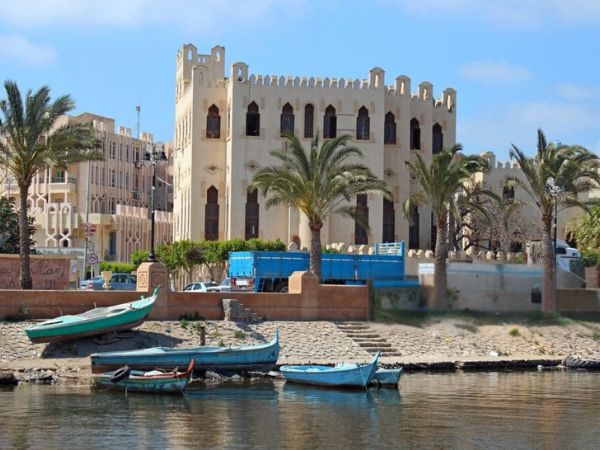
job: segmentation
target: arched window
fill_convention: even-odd
[[[257,104],[253,100],[248,106],[246,117],[246,136],[260,136],[260,119],[259,108]]]
[[[412,212],[412,214],[409,226],[409,249],[420,249],[419,238],[419,212],[417,207],[415,207]]]
[[[248,189],[247,196],[245,216],[245,238],[246,240],[258,237],[259,229],[259,213],[258,194],[258,190],[256,189],[252,191]]]
[[[335,138],[337,130],[337,121],[336,112],[335,108],[330,104],[325,110],[323,132],[323,137],[327,139],[328,138]]]
[[[216,139],[220,138],[220,120],[219,109],[213,104],[208,110],[206,130],[206,138],[212,138]]]
[[[294,132],[294,119],[293,108],[288,102],[283,106],[280,121],[280,134],[288,133],[293,134]]]
[[[207,191],[207,201],[205,207],[205,240],[218,240],[219,228],[219,215],[218,190],[213,186],[212,185]]]
[[[421,137],[419,121],[414,117],[410,122],[410,149],[421,149],[420,143]]]
[[[432,153],[435,154],[440,153],[443,149],[443,134],[441,125],[438,123],[434,123],[432,130]]]
[[[512,203],[514,200],[515,190],[514,192],[514,187],[512,186],[505,185],[503,188],[503,192],[502,196],[505,203]]]
[[[394,205],[393,201],[383,198],[383,225],[382,242],[395,242],[395,214]]]
[[[356,140],[369,140],[370,136],[370,121],[367,107],[362,106],[359,110],[356,122]]]
[[[385,116],[384,131],[384,144],[392,145],[396,145],[396,126],[395,117],[392,112],[388,112]]]
[[[367,200],[367,194],[358,194],[356,198],[356,211],[357,217],[361,219],[364,224],[368,225],[368,216],[369,210]],[[364,245],[368,244],[368,236],[367,229],[362,226],[359,222],[355,220],[355,245]]]
[[[314,132],[314,108],[312,104],[308,104],[305,106],[304,123],[304,138],[313,138]]]

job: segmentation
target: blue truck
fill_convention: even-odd
[[[366,284],[368,280],[372,280],[375,286],[398,286],[408,284],[404,277],[404,242],[394,243],[376,244],[374,255],[323,253],[321,257],[321,282],[331,284]],[[288,284],[288,277],[295,271],[309,271],[310,257],[308,252],[300,251],[240,251],[229,253],[229,276],[233,279],[250,279],[255,292],[287,292]]]

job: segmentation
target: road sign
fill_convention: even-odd
[[[98,263],[98,257],[96,253],[90,253],[89,258],[89,263],[93,265]]]
[[[89,224],[88,228],[88,232],[90,236],[93,236],[95,234],[96,230],[96,225],[94,224]]]

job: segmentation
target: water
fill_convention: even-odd
[[[199,448],[361,448],[392,447],[415,448],[544,448],[600,449],[600,373],[543,371],[538,372],[512,372],[433,374],[416,373],[402,375],[400,389],[371,389],[368,393],[305,387],[267,380],[215,386],[201,385],[184,396],[131,394],[95,391],[86,386],[70,385],[25,385],[0,390],[0,448]]]

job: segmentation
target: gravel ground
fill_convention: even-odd
[[[369,322],[281,322],[271,321],[252,323],[206,321],[206,345],[234,345],[260,343],[270,340],[278,327],[280,331],[281,350],[278,364],[334,363],[341,361],[367,361],[371,356],[361,344],[365,339],[357,338],[357,333],[363,333],[389,345],[390,356],[383,357],[381,362],[392,365],[470,361],[561,359],[569,354],[590,358],[600,358],[600,323],[579,321],[563,325],[531,326],[515,323],[506,323],[495,325],[475,325],[471,322],[453,319],[445,319],[436,322],[417,325],[386,324]],[[9,323],[0,321],[0,371],[12,371],[20,374],[21,379],[51,373],[57,378],[89,379],[89,354],[96,352],[144,348],[153,346],[188,347],[200,345],[199,322],[166,322],[148,321],[135,330],[63,343],[45,344],[31,344],[23,330],[32,322]],[[358,331],[351,330],[355,325]]]

